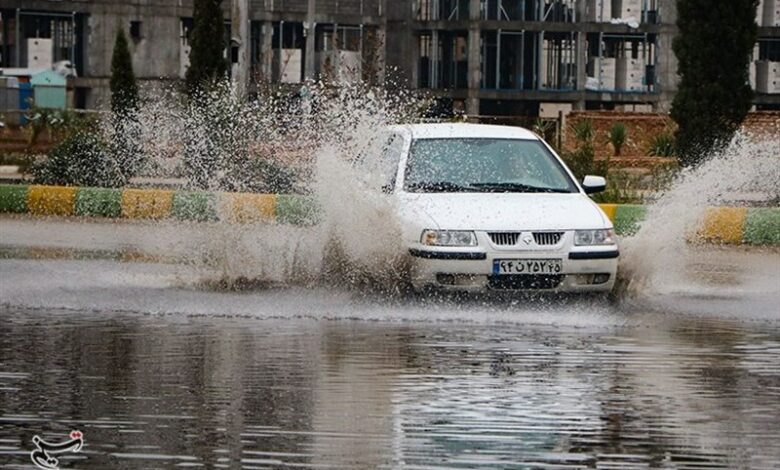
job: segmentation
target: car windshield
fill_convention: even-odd
[[[444,138],[440,139],[418,139],[413,142],[405,174],[405,190],[412,192],[524,192],[572,193],[578,190],[560,163],[542,143],[535,140],[480,138]]]

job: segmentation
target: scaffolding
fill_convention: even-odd
[[[416,19],[420,21],[441,21],[439,20],[454,21],[464,19],[468,19],[469,5],[469,0],[415,0]]]
[[[424,32],[419,35],[418,42],[419,46],[418,83],[419,88],[438,89],[462,89],[467,87],[468,51],[468,44],[467,33],[462,31],[451,32],[434,30]]]
[[[481,18],[486,20],[509,21],[565,22],[569,23],[577,21],[576,10],[576,0],[481,0]]]
[[[517,31],[500,29],[496,31],[487,31],[482,33],[482,88],[500,90],[552,90],[569,91],[577,88],[577,34],[573,32],[558,33],[541,31]]]

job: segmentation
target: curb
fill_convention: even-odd
[[[318,208],[315,200],[309,196],[238,193],[221,193],[143,189],[118,189],[0,184],[0,213],[26,213],[42,216],[48,215],[158,220],[171,218],[184,221],[204,222],[223,221],[232,223],[271,222],[294,225],[312,225],[318,223]],[[780,245],[780,208],[756,208],[718,207],[707,210],[696,237],[702,241],[729,244]],[[646,207],[641,205],[599,204],[613,223],[618,236],[631,236],[637,232],[646,215]]]
[[[214,221],[225,221],[233,223],[272,222],[300,225],[312,225],[318,222],[317,205],[312,197],[297,195],[286,195],[176,191],[148,189],[115,189],[80,187],[67,187],[36,185],[16,185],[0,184],[0,213],[30,214],[40,216],[77,216],[113,218],[158,220],[171,218],[185,221],[205,222]]]

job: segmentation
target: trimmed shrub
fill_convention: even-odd
[[[32,172],[36,183],[50,185],[105,187],[121,187],[128,181],[114,159],[110,157],[105,144],[98,136],[88,133],[77,133],[67,139],[51,150],[46,160],[33,166]]]
[[[273,161],[255,157],[232,165],[227,177],[223,181],[224,190],[235,192],[246,192],[268,194],[285,194],[294,193],[298,175],[291,169]]]

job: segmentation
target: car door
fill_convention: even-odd
[[[360,159],[357,166],[360,178],[369,190],[391,193],[395,190],[401,158],[406,147],[406,140],[403,135],[397,132],[388,132],[380,135],[377,141],[377,145],[370,149],[365,156]]]

